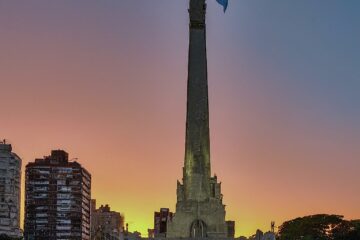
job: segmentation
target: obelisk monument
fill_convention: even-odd
[[[222,202],[221,184],[217,182],[217,176],[211,177],[210,148],[209,121],[208,86],[207,65],[206,42],[206,26],[205,22],[206,12],[206,5],[205,0],[190,0],[189,12],[190,18],[189,30],[190,32],[188,74],[187,99],[186,133],[185,154],[183,173],[183,183],[178,182],[177,187],[177,197],[176,212],[172,220],[168,223],[167,238],[223,238],[227,236],[227,231],[225,219],[225,207]]]

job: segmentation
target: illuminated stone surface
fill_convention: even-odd
[[[190,34],[189,53],[188,76],[187,104],[185,158],[183,172],[183,185],[178,181],[177,188],[177,197],[176,212],[172,220],[168,224],[167,238],[189,238],[194,237],[225,238],[227,235],[227,228],[225,220],[225,207],[222,202],[221,185],[217,181],[217,176],[211,177],[210,150],[209,123],[208,91],[207,72],[206,37],[206,28],[205,23],[206,7],[205,0],[190,0],[190,6],[189,10],[190,18]]]

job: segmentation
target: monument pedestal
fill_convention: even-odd
[[[190,201],[177,203],[176,213],[171,222],[168,223],[168,227],[167,238],[178,237],[185,238],[189,237],[194,238],[224,238],[227,236],[225,218],[225,207],[216,200],[214,199],[209,199],[202,202]]]
[[[215,176],[208,181],[210,192],[210,196],[209,196],[203,200],[191,200],[185,198],[184,186],[178,182],[177,197],[176,212],[172,219],[168,223],[167,234],[167,238],[212,238],[219,239],[227,237],[227,226],[225,220],[225,213],[226,215],[225,206],[222,202],[221,184],[217,182],[217,177]]]

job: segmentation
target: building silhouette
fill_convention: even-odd
[[[96,200],[92,198],[91,203],[91,239],[94,240],[102,239],[111,240],[119,240],[121,234],[124,230],[124,218],[119,212],[111,211],[109,205],[101,205],[97,210],[96,205]]]
[[[226,221],[227,229],[227,237],[230,238],[234,238],[235,236],[235,221]]]
[[[129,230],[129,225],[130,224],[126,223],[126,227],[124,231],[121,235],[121,240],[139,240],[144,239],[141,237],[141,233],[137,231],[131,232]]]
[[[91,174],[77,162],[70,162],[68,158],[68,153],[62,150],[52,150],[51,155],[27,164],[25,176],[25,227],[24,232],[25,240],[58,240],[62,239],[73,240],[90,240],[90,211],[91,189]]]
[[[161,208],[159,212],[155,212],[154,215],[154,237],[157,238],[162,237],[166,237],[167,230],[167,226],[168,222],[172,220],[173,214],[168,208]]]
[[[187,101],[185,155],[182,183],[178,181],[177,186],[177,196],[176,211],[172,220],[168,222],[167,237],[172,238],[215,238],[219,239],[228,237],[228,228],[225,219],[225,206],[223,203],[223,196],[221,192],[221,183],[218,182],[217,176],[211,176],[210,144],[208,89],[207,66],[206,41],[206,5],[205,0],[190,0],[189,11],[190,22],[189,23],[189,32],[190,38],[189,45],[188,68]]]
[[[0,235],[4,234],[10,237],[20,237],[22,234],[20,230],[20,205],[21,165],[22,161],[19,156],[12,152],[12,148],[11,144],[6,144],[6,140],[0,142]]]

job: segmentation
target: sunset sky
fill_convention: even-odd
[[[138,230],[146,236],[148,228],[153,228],[153,212],[167,206],[174,211],[176,200],[176,180],[181,179],[184,154],[188,37],[188,0],[91,0],[63,1],[36,0],[28,1],[0,0],[0,138],[7,138],[15,151],[23,160],[23,169],[28,161],[50,154],[51,149],[64,149],[92,173],[92,197],[97,199],[98,204],[110,204],[112,209],[123,213],[131,231]],[[341,214],[350,219],[360,218],[360,0],[320,0],[230,0],[226,14],[215,0],[208,0],[207,31],[212,172],[216,173],[222,184],[228,219],[236,220],[236,235],[251,235],[259,228],[267,232],[273,219],[279,225],[284,221],[300,216],[319,213]]]

